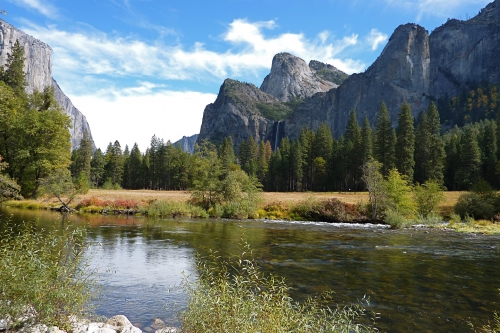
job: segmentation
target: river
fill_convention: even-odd
[[[491,319],[494,310],[500,311],[500,237],[458,233],[433,229],[392,230],[379,226],[364,226],[293,222],[186,219],[149,219],[142,217],[108,216],[62,216],[53,212],[4,209],[0,212],[3,218],[12,214],[15,221],[37,219],[40,226],[64,225],[68,220],[77,225],[85,225],[88,229],[88,237],[92,244],[91,266],[98,269],[102,293],[96,313],[107,316],[124,314],[135,324],[147,331],[156,317],[171,325],[179,325],[176,314],[186,303],[186,296],[181,286],[184,277],[196,279],[195,254],[207,255],[210,250],[217,250],[223,257],[238,253],[241,239],[249,243],[263,271],[285,277],[291,289],[291,296],[298,301],[327,289],[335,290],[337,303],[344,304],[355,303],[366,295],[370,298],[369,310],[381,313],[376,326],[384,332],[469,332],[468,321],[481,325]]]

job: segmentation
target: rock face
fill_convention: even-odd
[[[332,82],[338,86],[349,77],[349,75],[341,71],[335,67],[329,64],[324,63],[316,60],[311,60],[309,63],[309,67],[313,73],[324,80]]]
[[[84,131],[87,130],[92,140],[90,128],[84,115],[75,107],[67,96],[62,91],[55,80],[52,77],[52,49],[46,44],[34,38],[19,30],[3,20],[0,20],[0,66],[5,65],[8,56],[17,39],[23,47],[26,60],[24,68],[28,85],[26,89],[29,94],[35,90],[42,91],[44,88],[54,86],[54,96],[56,100],[70,118],[73,126],[70,130],[72,145],[73,148],[77,148],[83,136]]]
[[[319,92],[325,92],[338,86],[332,82],[322,79],[313,73],[305,61],[288,53],[280,53],[275,55],[272,62],[272,66],[270,74],[266,76],[260,88],[263,91],[275,97],[283,102],[289,102],[296,98],[307,98]]]
[[[286,53],[280,53],[274,57],[271,72],[264,81],[260,89],[284,102],[288,102],[298,97],[304,99],[302,103],[295,106],[292,113],[270,125],[265,119],[259,119],[259,130],[255,131],[254,121],[245,118],[248,113],[240,112],[244,108],[237,100],[233,100],[230,109],[223,103],[215,103],[208,106],[203,119],[202,130],[206,124],[218,124],[217,138],[232,136],[237,146],[240,139],[251,134],[259,140],[270,140],[275,147],[281,137],[297,138],[304,127],[316,130],[322,122],[326,123],[337,138],[345,131],[350,110],[355,109],[360,125],[365,115],[373,127],[380,104],[384,101],[388,107],[393,125],[396,124],[400,106],[406,101],[410,104],[414,117],[428,107],[431,100],[451,97],[478,84],[500,84],[500,0],[494,0],[475,17],[467,21],[450,20],[430,34],[422,27],[415,24],[405,24],[396,28],[380,56],[364,73],[354,74],[345,79],[335,90],[334,84],[324,79],[333,80],[337,71],[334,67],[312,60],[308,68],[303,60]],[[218,118],[231,119],[237,114],[238,122],[231,123],[238,128],[224,126]],[[258,95],[257,91],[252,90],[253,96]]]
[[[192,154],[194,153],[194,147],[198,138],[199,134],[196,134],[189,137],[184,136],[178,141],[174,143],[174,146],[181,147],[184,152],[188,152]]]
[[[462,91],[471,89],[471,84],[478,83],[500,83],[500,1],[496,0],[488,5],[475,17],[466,21],[450,20],[440,27],[434,30],[430,36],[431,64],[431,90],[436,97],[447,95],[451,97]]]
[[[216,143],[221,143],[225,137],[231,136],[237,148],[242,140],[246,140],[251,136],[260,139],[265,138],[272,131],[273,121],[262,117],[261,112],[258,107],[260,103],[265,104],[274,104],[279,102],[276,98],[260,90],[254,85],[229,79],[226,79],[221,87],[217,98],[215,102],[206,106],[204,112],[202,124],[198,140],[200,143],[204,138]]]

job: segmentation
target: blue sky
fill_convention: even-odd
[[[164,0],[0,0],[0,8],[8,13],[2,18],[20,29],[50,45],[53,50],[53,76],[73,102],[87,117],[97,146],[104,150],[109,142],[119,141],[123,147],[137,143],[143,152],[147,147],[153,134],[165,140],[177,141],[184,135],[189,136],[199,132],[205,105],[214,101],[224,79],[228,77],[259,85],[270,70],[272,58],[277,52],[290,52],[308,62],[313,59],[329,63],[348,73],[362,72],[378,57],[396,27],[409,22],[418,23],[430,31],[446,22],[447,18],[465,19],[478,13],[489,1],[485,0],[288,0],[220,0],[216,1]]]

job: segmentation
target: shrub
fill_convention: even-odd
[[[385,215],[384,221],[388,224],[394,229],[402,229],[410,226],[411,225],[411,221],[409,220],[399,212],[391,210],[386,210]]]
[[[268,217],[281,219],[287,216],[290,212],[290,208],[288,204],[280,201],[276,201],[268,204],[263,208],[265,212],[266,212]]]
[[[83,229],[70,230],[69,226],[63,232],[55,230],[43,232],[36,231],[33,224],[26,223],[16,230],[10,227],[0,233],[0,318],[10,318],[15,320],[23,317],[27,320],[26,324],[42,323],[48,325],[54,325],[66,330],[70,328],[70,316],[82,316],[87,314],[90,309],[88,305],[90,300],[95,297],[95,290],[93,282],[93,273],[88,271],[84,253],[86,249],[86,236]],[[22,323],[13,321],[14,328]]]
[[[470,215],[477,219],[490,219],[493,217],[495,209],[491,200],[486,200],[480,195],[476,193],[467,193],[460,195],[454,207],[455,213],[459,214],[463,219],[466,215]]]
[[[365,218],[359,213],[357,205],[344,203],[335,198],[320,201],[308,200],[296,204],[291,210],[291,216],[295,218],[298,217],[305,219],[328,222],[350,222],[363,219]]]
[[[359,321],[369,322],[365,315],[365,309],[362,304],[346,306],[328,307],[332,302],[333,292],[328,292],[319,297],[307,299],[303,304],[296,303],[289,295],[289,288],[283,279],[273,276],[266,276],[261,273],[252,255],[251,249],[246,244],[242,249],[242,255],[230,262],[222,261],[214,252],[208,260],[204,260],[198,256],[196,262],[200,273],[197,283],[189,282],[186,278],[185,287],[189,296],[189,302],[185,311],[179,314],[182,325],[182,331],[186,333],[197,332],[209,333],[214,332],[266,333],[271,332],[376,332],[372,325],[363,324]]]
[[[405,175],[401,175],[396,169],[391,169],[385,183],[385,191],[386,195],[385,202],[385,210],[391,210],[399,213],[399,214],[408,218],[414,215],[415,211],[415,203],[411,196],[412,188],[408,179]]]
[[[418,214],[425,218],[430,214],[435,211],[438,206],[444,199],[444,195],[443,190],[439,184],[433,180],[429,180],[422,185],[418,184],[414,187],[413,191],[413,195],[416,205],[416,210]]]

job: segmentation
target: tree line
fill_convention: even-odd
[[[500,188],[500,136],[498,132],[500,117],[497,121],[485,119],[460,128],[456,127],[441,135],[440,115],[434,103],[415,120],[409,104],[405,103],[400,107],[396,129],[392,125],[386,104],[382,102],[373,129],[366,117],[360,127],[354,110],[350,111],[346,132],[338,139],[334,139],[330,130],[326,124],[321,124],[316,132],[305,127],[297,140],[282,138],[278,149],[273,151],[270,142],[258,142],[251,137],[241,143],[236,153],[231,137],[225,138],[219,148],[208,142],[198,144],[193,155],[185,152],[180,148],[155,136],[151,140],[151,144],[143,154],[135,143],[131,150],[127,146],[122,150],[119,142],[110,143],[104,153],[99,148],[92,154],[90,140],[87,135],[72,156],[72,173],[75,180],[83,170],[93,187],[136,189],[175,190],[193,189],[201,182],[200,177],[210,169],[217,170],[213,177],[221,179],[230,170],[243,170],[249,176],[258,180],[266,191],[365,191],[362,168],[364,164],[372,159],[380,162],[382,175],[386,178],[393,167],[411,182],[423,184],[430,179],[450,190],[467,190],[481,179],[496,188]]]

